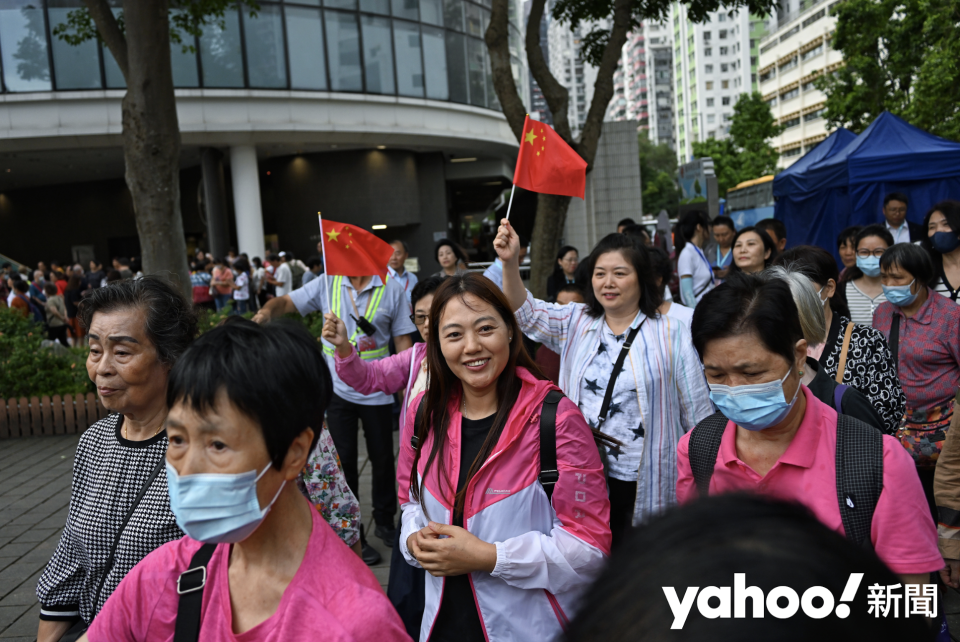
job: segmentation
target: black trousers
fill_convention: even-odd
[[[48,338],[52,341],[59,341],[64,347],[69,347],[67,339],[67,325],[60,325],[62,326],[48,327]]]
[[[629,482],[609,477],[607,481],[608,485],[610,504],[610,524],[612,535],[612,549],[617,548],[629,531],[632,525],[637,489],[637,482]]]
[[[377,525],[392,526],[397,510],[396,480],[393,449],[392,404],[378,405],[364,405],[347,401],[334,394],[327,412],[327,424],[340,458],[345,478],[354,495],[359,499],[358,450],[358,421],[362,421],[367,450],[372,468],[372,499],[374,519]]]

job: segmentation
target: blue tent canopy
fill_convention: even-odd
[[[885,194],[896,191],[908,196],[908,219],[919,224],[932,204],[947,198],[960,199],[960,144],[937,137],[913,126],[885,111],[861,134],[851,141],[847,130],[838,130],[774,180],[775,216],[785,223],[789,245],[814,244],[835,251],[837,234],[848,226],[882,222],[882,201]]]

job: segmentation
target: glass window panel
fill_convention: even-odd
[[[412,20],[419,20],[418,0],[391,0],[393,10],[393,14],[395,17],[404,18]]]
[[[446,57],[446,50],[443,30],[424,26],[422,30],[423,56],[425,68],[426,86],[426,96],[433,99],[444,100],[449,99],[448,81],[448,73]]]
[[[105,80],[107,88],[126,88],[125,80],[120,69],[108,47],[104,45],[101,48],[101,54],[103,57]],[[122,12],[119,8],[112,8],[115,17]]]
[[[196,38],[181,32],[182,43],[171,42],[171,61],[174,86],[187,88],[200,86],[199,79],[199,72],[197,62],[197,52],[184,51],[184,46],[196,45]],[[171,16],[181,10],[171,9]]]
[[[224,29],[220,29],[216,23],[205,25],[199,44],[203,77],[203,86],[208,87],[244,87],[239,20],[239,15],[236,9],[231,7],[224,15]]]
[[[331,11],[325,11],[325,21],[328,61],[329,59],[331,89],[337,91],[362,91],[362,74],[360,65],[359,34],[356,15]]]
[[[27,0],[7,0],[0,5],[0,48],[2,59],[5,89],[12,92],[33,91],[43,91],[52,89],[47,46],[45,15],[38,3]]]
[[[493,83],[493,78],[489,54],[485,46],[483,47],[484,59],[484,64],[486,87],[487,107],[495,110],[500,111],[500,105]]]
[[[323,31],[320,11],[315,9],[287,6],[285,10],[291,86],[295,89],[304,89],[323,90],[327,89],[325,57],[323,45]]]
[[[469,3],[465,3],[466,11],[466,30],[467,34],[480,37],[483,36],[482,26],[481,9],[477,6]]]
[[[67,24],[67,14],[80,8],[81,0],[50,0],[48,7],[48,16],[50,21],[51,41],[54,64],[54,76],[57,89],[101,89],[100,65],[98,47],[96,40],[89,40],[77,46],[73,46],[52,35],[53,30],[62,23]]]
[[[484,44],[482,41],[472,38],[467,38],[467,54],[468,72],[470,95],[470,103],[477,106],[486,107],[485,89],[486,83],[485,77]]]
[[[442,0],[420,0],[420,8],[421,22],[438,26],[443,26],[443,13]]]
[[[469,103],[469,98],[466,69],[465,39],[463,35],[447,31],[445,35],[449,93],[449,100],[462,103]]]
[[[366,92],[371,93],[378,93],[391,94],[395,93],[393,74],[393,62],[390,23],[389,19],[370,16],[361,16],[364,68],[366,83]]]
[[[400,21],[394,21],[394,44],[396,61],[398,94],[406,96],[424,97],[424,78],[422,65],[420,32],[419,25]]]
[[[262,4],[256,17],[251,18],[249,9],[243,8],[244,31],[249,87],[285,88],[287,84],[281,9],[279,6]]]
[[[308,5],[318,7],[322,4],[320,0],[287,0],[287,3],[294,3],[302,5]]]
[[[390,15],[390,0],[360,0],[360,10],[362,11],[386,15]]]
[[[452,29],[461,32],[464,30],[464,12],[463,8],[464,4],[463,0],[444,0],[444,26],[448,29]]]
[[[338,8],[345,9],[356,10],[357,6],[356,0],[325,0],[324,6],[330,8]]]
[[[490,21],[490,11],[485,9],[480,9],[481,17],[481,30],[480,37],[484,37]]]

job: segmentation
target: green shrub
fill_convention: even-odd
[[[61,394],[79,394],[95,391],[95,386],[88,378],[85,365],[88,350],[84,348],[71,348],[68,354],[58,354],[49,348],[43,349],[40,344],[47,336],[42,325],[25,318],[17,311],[4,308],[0,310],[0,398],[24,397]]]

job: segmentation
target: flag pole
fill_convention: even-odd
[[[321,234],[321,239],[322,257],[324,268],[324,279],[325,289],[327,293],[328,307],[328,312],[333,312],[331,301],[330,284],[328,277],[327,264],[326,260],[327,254],[325,248],[325,236],[322,223],[322,215],[318,210],[318,217]]]
[[[514,194],[515,189],[516,185],[513,185],[511,189],[511,193],[505,218],[509,220],[510,211],[512,206],[512,202]]]

